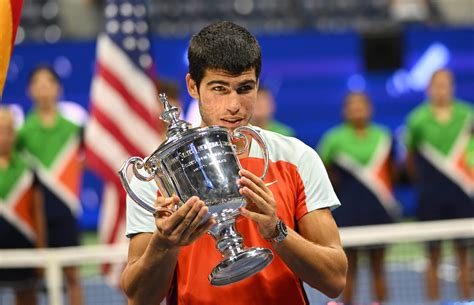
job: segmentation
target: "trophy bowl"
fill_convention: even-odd
[[[197,128],[190,128],[190,124],[177,118],[177,108],[170,105],[165,95],[160,93],[160,99],[164,106],[164,111],[160,118],[169,123],[167,138],[146,161],[139,157],[132,157],[125,161],[119,172],[122,183],[129,196],[139,205],[151,213],[164,212],[172,213],[193,196],[198,196],[208,207],[210,216],[215,217],[216,223],[208,232],[216,239],[216,246],[224,258],[211,272],[208,278],[212,285],[219,286],[230,284],[241,280],[253,275],[263,269],[271,262],[273,255],[271,249],[261,248],[245,248],[243,244],[243,237],[236,231],[235,222],[240,213],[239,209],[247,204],[239,192],[240,186],[237,182],[240,178],[239,171],[242,167],[237,156],[247,150],[249,145],[248,136],[254,139],[263,151],[265,165],[261,179],[265,178],[268,169],[269,155],[266,143],[255,128],[248,126],[237,127],[233,132],[224,127],[216,126]],[[141,181],[155,181],[162,196],[167,197],[176,195],[181,199],[177,207],[152,207],[136,195],[131,188],[127,178],[127,168],[132,165],[134,175]],[[244,141],[242,149],[237,149],[233,142]]]

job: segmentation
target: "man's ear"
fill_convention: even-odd
[[[188,72],[186,75],[186,79],[187,89],[190,96],[194,99],[199,100],[199,91],[196,82],[192,79],[190,74]]]

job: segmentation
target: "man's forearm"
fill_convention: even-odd
[[[176,265],[179,249],[160,249],[156,244],[156,240],[152,237],[143,255],[134,261],[129,261],[127,266],[122,275],[122,286],[124,291],[128,297],[129,303],[134,305],[143,304],[159,304],[162,299],[166,296],[171,283]]]
[[[288,229],[288,236],[280,243],[273,243],[274,248],[277,253],[300,279],[307,283],[314,288],[331,297],[335,297],[340,294],[345,285],[346,261],[345,255],[341,247],[331,247],[318,245],[305,239],[293,230]]]

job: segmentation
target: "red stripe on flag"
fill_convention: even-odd
[[[116,184],[117,186],[121,186],[120,179],[118,175],[118,169],[116,170],[107,165],[102,158],[98,155],[96,153],[90,146],[87,146],[86,151],[87,164],[97,172],[99,173],[101,177],[112,183]]]
[[[11,3],[12,15],[13,27],[11,44],[11,48],[13,51],[13,47],[16,37],[17,29],[20,22],[21,11],[22,9],[23,4],[23,0],[11,0],[10,3]]]
[[[103,100],[101,93],[101,86],[94,87],[91,98],[92,119],[91,128],[103,129],[86,132],[86,142],[87,146],[86,153],[89,164],[103,179],[110,191],[108,200],[114,201],[117,205],[105,205],[102,211],[109,214],[105,215],[99,229],[107,228],[102,236],[105,242],[110,243],[122,241],[126,209],[126,195],[121,183],[115,166],[119,166],[124,160],[110,160],[106,150],[98,149],[96,145],[101,143],[101,137],[110,136],[107,140],[114,142],[124,150],[119,155],[125,154],[144,156],[155,148],[154,141],[135,142],[131,137],[134,133],[129,134],[122,127],[134,130],[137,126],[137,120],[141,120],[138,124],[143,125],[159,137],[159,126],[158,122],[159,102],[153,103],[157,98],[152,79],[148,73],[150,67],[141,65],[137,66],[132,64],[136,59],[135,54],[124,48],[117,46],[113,52],[122,52],[116,56],[129,61],[119,73],[112,69],[113,65],[101,60],[97,56],[95,83],[99,79],[105,81],[107,89],[113,89],[115,94],[120,95],[120,100]],[[120,120],[118,118],[129,113],[121,113],[116,121],[113,116],[116,112],[105,111],[98,103],[108,102],[107,106],[114,107],[115,103],[126,103],[128,112],[133,114],[133,120]],[[122,39],[116,32],[106,30],[103,34],[108,36],[113,44]],[[103,50],[111,45],[103,44],[105,40],[98,39],[98,50],[106,56],[110,50]],[[141,85],[146,85],[150,96],[146,96],[147,103],[141,100],[142,96]],[[138,83],[138,87],[130,88],[126,86],[129,82]],[[115,17],[111,16],[105,18],[109,21],[122,22]],[[139,37],[147,38],[149,33],[136,33]],[[147,22],[146,17],[135,22]],[[136,3],[143,3],[145,0],[137,0]],[[150,151],[147,151],[148,142],[150,142]],[[110,3],[122,3],[110,0]],[[135,75],[138,79],[129,79]],[[143,80],[151,83],[142,84]],[[126,71],[126,69],[133,69],[133,71]],[[116,196],[112,194],[116,191]]]
[[[95,118],[100,124],[105,129],[113,136],[116,141],[120,143],[127,152],[131,155],[136,155],[140,156],[141,154],[139,149],[133,144],[131,142],[120,130],[115,123],[110,120],[108,116],[103,113],[97,106],[96,108],[94,101],[92,101],[91,106],[91,116]]]
[[[135,112],[149,125],[152,130],[157,130],[157,123],[150,114],[150,110],[146,109],[128,90],[124,85],[121,80],[114,75],[109,69],[98,61],[97,64],[97,73],[105,80],[120,94],[130,107]],[[158,107],[158,102],[156,106]]]

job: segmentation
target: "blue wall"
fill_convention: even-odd
[[[432,68],[438,65],[449,67],[454,71],[457,83],[456,90],[458,96],[469,101],[474,101],[474,28],[449,29],[411,28],[403,32],[403,67],[398,71],[371,73],[365,71],[361,38],[357,33],[349,32],[337,34],[328,34],[309,32],[287,35],[268,35],[259,37],[263,54],[263,66],[261,80],[276,93],[278,106],[276,115],[279,120],[293,127],[301,140],[314,147],[324,131],[340,122],[340,108],[343,97],[351,89],[364,89],[371,97],[375,105],[375,121],[388,126],[396,133],[402,124],[407,113],[424,99],[424,91],[419,84],[430,75]],[[37,63],[46,62],[54,66],[64,80],[64,99],[78,102],[87,108],[90,83],[94,68],[95,42],[85,42],[63,42],[55,44],[23,44],[15,47],[3,97],[4,103],[18,103],[27,111],[31,106],[25,92],[28,73]],[[184,76],[187,71],[186,60],[187,39],[171,39],[155,38],[153,45],[158,74],[163,77],[179,79],[184,89]],[[97,204],[91,204],[86,209],[83,222],[84,227],[95,227]],[[84,186],[93,190],[100,190],[98,179],[88,172]],[[400,192],[408,215],[413,211],[413,197]],[[183,100],[189,101],[187,94],[183,91]],[[87,192],[90,201],[94,198],[91,192]]]

